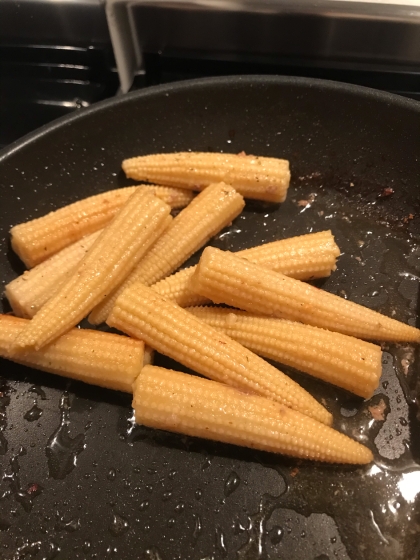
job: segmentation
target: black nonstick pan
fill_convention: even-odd
[[[317,464],[151,430],[133,423],[130,396],[76,383],[0,360],[0,557],[6,559],[98,559],[201,560],[205,559],[362,560],[420,558],[420,434],[416,403],[419,361],[417,348],[402,344],[383,346],[383,377],[376,393],[368,402],[288,369],[290,375],[325,403],[334,414],[336,427],[372,448],[376,461],[364,468]],[[375,91],[337,83],[294,78],[236,77],[178,83],[152,88],[107,101],[39,130],[0,154],[1,279],[4,285],[24,269],[9,247],[9,227],[88,195],[129,184],[120,169],[122,159],[133,155],[180,150],[241,152],[289,158],[293,179],[285,204],[248,203],[244,213],[211,242],[220,248],[236,250],[266,241],[331,228],[341,249],[337,272],[318,286],[413,325],[417,324],[420,266],[420,105],[416,102]],[[156,363],[179,367],[159,355]]]

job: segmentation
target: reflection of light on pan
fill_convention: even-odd
[[[399,271],[398,276],[408,278],[411,280],[416,280],[416,281],[420,280],[420,277],[410,273],[406,272],[400,272]]]
[[[382,532],[378,525],[376,521],[372,510],[370,510],[369,509],[372,522],[373,525],[379,536],[384,543],[388,545],[390,544],[389,542]]]
[[[368,476],[373,476],[379,473],[384,472],[382,470],[377,464],[373,463],[367,471],[366,474]]]
[[[398,487],[401,494],[405,500],[409,503],[414,503],[416,497],[420,492],[420,471],[412,471],[402,475],[398,483]]]

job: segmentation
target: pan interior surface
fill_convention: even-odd
[[[134,425],[129,396],[66,380],[0,360],[0,545],[2,558],[58,558],[237,559],[344,560],[414,560],[420,556],[420,433],[417,409],[419,354],[415,345],[384,345],[382,379],[374,396],[367,401],[281,366],[333,412],[335,427],[372,448],[376,460],[366,467],[344,467],[318,464],[161,432]],[[121,170],[121,159],[149,153],[193,150],[256,154],[290,159],[293,180],[285,204],[247,203],[244,213],[210,243],[215,246],[234,251],[277,239],[330,228],[342,252],[336,272],[317,286],[419,327],[420,227],[419,179],[420,175],[420,105],[397,97],[352,86],[296,78],[238,77],[196,81],[154,88],[106,102],[45,129],[0,155],[0,224],[4,248],[0,256],[1,280],[6,284],[24,269],[9,247],[9,227],[86,196],[129,184]],[[178,369],[182,367],[159,355],[155,363]]]

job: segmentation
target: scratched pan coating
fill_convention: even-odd
[[[129,396],[65,380],[0,360],[0,558],[112,558],[161,560],[214,558],[314,560],[415,559],[419,557],[419,431],[415,404],[418,364],[418,350],[407,345],[385,346],[383,376],[375,396],[367,402],[293,371],[289,373],[333,411],[336,426],[373,449],[376,461],[365,468],[326,466],[133,426]],[[244,77],[193,81],[152,88],[110,100],[45,127],[0,155],[0,225],[2,229],[1,278],[4,285],[23,270],[8,245],[8,227],[86,196],[128,183],[120,170],[121,159],[136,155],[177,150],[241,151],[290,159],[293,178],[287,201],[279,206],[251,203],[234,223],[211,242],[218,247],[236,250],[278,238],[331,228],[342,251],[337,271],[319,286],[415,325],[418,313],[420,206],[420,105],[412,101],[366,89],[329,82],[291,78]],[[158,364],[174,365],[158,355]]]

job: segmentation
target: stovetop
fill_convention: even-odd
[[[160,0],[106,0],[109,27],[106,22],[105,5],[98,0],[75,0],[71,3],[55,0],[23,0],[18,4],[13,0],[3,0],[0,5],[0,147],[4,147],[25,134],[54,119],[121,92],[184,79],[225,75],[270,74],[315,77],[358,84],[420,99],[420,0],[371,0],[364,2],[353,0],[321,0],[315,3],[307,0],[233,0],[229,2],[190,0],[179,2]]]
[[[42,45],[31,44],[27,45],[0,45],[0,147],[5,146],[18,138],[55,119],[87,106],[95,102],[115,94],[118,87],[118,79],[113,63],[112,49],[101,47],[81,47],[65,45]]]

